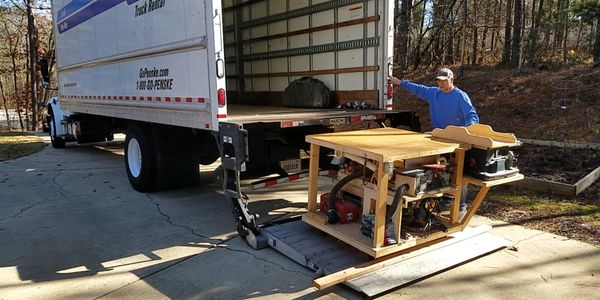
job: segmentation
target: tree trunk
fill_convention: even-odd
[[[564,62],[567,62],[567,45],[568,41],[569,25],[568,18],[569,18],[568,14],[569,4],[569,0],[565,0],[564,7],[565,12],[563,14],[563,18],[562,20],[564,28],[563,31],[562,47],[563,59]]]
[[[580,49],[580,45],[581,37],[582,33],[585,26],[583,22],[580,21],[578,30],[579,29],[577,33],[575,45],[575,49],[578,53]]]
[[[499,31],[500,23],[500,15],[499,10],[500,6],[500,2],[501,1],[498,0],[494,1],[494,8],[493,12],[498,12],[494,14],[493,22],[493,26],[491,38],[491,42],[490,46],[491,52],[495,57],[496,43],[497,45],[496,40],[500,35]]]
[[[37,126],[37,93],[36,80],[37,58],[37,49],[36,30],[34,21],[34,17],[32,12],[33,0],[27,0],[28,33],[29,51],[29,66],[30,78],[31,104],[31,125],[30,130],[36,130]]]
[[[593,53],[593,61],[596,62],[600,61],[600,20],[596,20],[595,40],[594,44]]]
[[[30,64],[29,62],[30,58],[28,54],[25,64],[25,68],[23,69],[27,70],[25,73],[25,79],[24,90],[25,94],[23,98],[24,99],[23,103],[25,111],[25,126],[26,130],[30,130],[31,122],[29,108],[30,110],[29,100],[31,96],[30,81],[30,70],[29,68]],[[27,41],[27,53],[29,53],[29,41]]]
[[[532,9],[532,26],[530,31],[525,54],[529,63],[534,66],[538,64],[540,60],[541,53],[540,52],[541,47],[539,26],[542,13],[543,15],[543,6],[544,0],[539,0],[537,12]],[[532,5],[533,8],[535,8],[535,1]]]
[[[481,54],[479,58],[478,63],[482,63],[486,55],[486,46],[487,36],[489,24],[494,22],[490,22],[490,17],[492,8],[492,4],[488,2],[487,4],[484,21],[483,23],[484,25],[482,35],[481,44],[480,46]]]
[[[10,53],[12,68],[13,78],[14,96],[16,101],[17,113],[18,118],[20,123],[21,130],[25,129],[21,115],[21,108],[19,100],[21,100],[18,94],[17,67],[16,60],[17,50],[17,46],[15,46],[19,44],[19,37],[17,34],[17,40],[13,42],[7,24],[5,19],[3,23],[7,38],[8,48],[10,49]]]
[[[6,116],[6,120],[9,132],[10,131],[12,130],[10,119],[10,116],[8,110],[8,104],[5,95],[3,87],[2,79],[0,76],[0,96],[2,96]]]
[[[461,57],[461,61],[460,63],[462,67],[465,63],[466,47],[466,43],[467,37],[466,39],[467,30],[467,26],[468,4],[468,0],[463,0],[463,25],[462,38]]]
[[[398,68],[399,76],[403,76],[406,69],[407,56],[408,52],[408,43],[410,30],[411,18],[412,0],[403,0],[399,9],[399,14],[396,38],[396,61]]]
[[[420,52],[421,53],[418,53],[417,59],[415,63],[415,69],[418,67],[421,61],[421,58],[424,53],[428,53],[429,51],[432,47],[434,41],[439,41],[436,39],[429,39],[429,41],[423,50],[424,51],[416,50]],[[437,26],[439,27],[435,27],[435,29],[432,35],[434,37],[442,35],[441,33],[443,32],[444,27],[442,26]],[[449,13],[453,8],[457,1],[458,0],[454,0],[449,7],[446,14],[442,19],[443,20],[448,18],[449,14]],[[422,34],[425,35],[427,31],[426,31]],[[427,64],[428,66],[431,61]]]
[[[423,2],[423,8],[421,16],[420,24],[419,29],[419,34],[418,38],[417,43],[414,49],[414,57],[413,70],[416,70],[420,64],[421,60],[421,53],[420,49],[423,37],[424,37],[424,33],[423,31],[426,14],[427,0],[426,0],[424,1]]]
[[[475,65],[477,62],[478,42],[478,38],[477,17],[477,13],[478,7],[477,5],[478,1],[476,0],[473,3],[473,27],[472,25],[473,31],[473,37],[472,50],[471,65]]]
[[[25,128],[21,114],[21,107],[20,98],[18,94],[17,75],[16,61],[14,55],[11,55],[11,57],[13,76],[14,90],[16,102],[18,119],[19,119],[21,130],[25,130]]]
[[[514,1],[511,0],[507,1],[506,16],[505,30],[504,37],[504,44],[502,64],[504,65],[508,65],[510,64],[511,56],[511,40],[512,18],[512,6],[513,2]]]
[[[554,54],[555,53],[561,49],[563,44],[564,31],[565,25],[563,24],[565,11],[564,10],[564,2],[567,0],[558,0],[557,3],[557,13],[558,17],[554,20],[555,26],[554,44],[553,47],[555,50]]]
[[[523,14],[522,5],[522,0],[515,0],[514,11],[514,26],[511,51],[511,59],[510,59],[512,67],[518,67],[520,59],[521,38],[522,26],[522,12]]]

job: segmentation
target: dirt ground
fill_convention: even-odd
[[[568,142],[600,143],[600,69],[589,66],[577,66],[554,71],[533,69],[521,70],[506,70],[490,67],[470,67],[454,70],[457,75],[455,85],[468,93],[480,117],[480,122],[492,126],[496,131],[513,133],[519,138]],[[573,199],[532,193],[526,191],[502,187],[493,190],[477,212],[486,216],[554,233],[600,246],[600,179]],[[600,151],[587,149],[569,149],[525,144],[515,150],[521,172],[527,176],[564,183],[573,184],[600,165]],[[431,129],[427,104],[398,87],[395,97],[395,108],[417,110],[423,125],[423,132]],[[431,74],[408,74],[403,78],[427,85],[436,85]]]

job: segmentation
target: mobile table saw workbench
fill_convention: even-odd
[[[433,136],[394,128],[384,128],[345,132],[340,132],[307,136],[306,140],[310,143],[309,187],[308,192],[308,211],[302,218],[304,222],[350,245],[374,258],[378,258],[440,239],[456,232],[463,231],[485,197],[490,187],[522,179],[524,175],[518,174],[492,180],[480,180],[463,175],[465,152],[473,147],[500,147],[514,144],[515,140],[502,140],[502,134],[493,132],[489,126],[482,125],[471,128],[471,134],[467,130],[467,135],[455,134],[454,130],[461,130],[465,128],[450,128],[444,132],[434,131]],[[360,228],[360,221],[346,224],[329,224],[326,215],[318,210],[318,167],[320,147],[325,147],[334,150],[336,156],[344,157],[365,165],[370,164],[374,172],[374,180],[370,181],[355,179],[342,189],[362,198],[362,214],[374,214],[374,222],[372,239],[362,234]],[[386,234],[386,206],[393,201],[395,191],[388,189],[389,183],[393,184],[398,170],[405,170],[438,160],[443,156],[451,157],[452,164],[450,185],[445,186],[409,195],[403,195],[400,207],[392,217],[396,244],[385,245],[384,241]],[[436,218],[444,225],[442,230],[434,230],[425,236],[402,234],[406,231],[402,226],[402,208],[408,207],[410,203],[429,198],[438,198],[445,194],[453,194],[455,199],[461,199],[461,187],[468,184],[477,185],[480,189],[464,217],[459,221],[459,201],[453,201],[449,216],[445,217],[438,214]],[[484,143],[477,139],[484,135]],[[491,130],[481,131],[484,126]]]

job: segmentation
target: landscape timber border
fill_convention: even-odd
[[[543,192],[570,197],[574,197],[594,183],[600,176],[600,166],[573,184],[569,184],[535,178],[526,176],[523,180],[515,182],[509,183],[509,185],[518,187],[530,190]],[[600,144],[593,143],[571,142],[563,142],[539,140],[520,138],[519,140],[525,143],[530,144],[563,148],[580,149],[587,149],[600,150]]]

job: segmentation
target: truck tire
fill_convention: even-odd
[[[54,119],[54,115],[50,115],[49,120],[49,135],[51,139],[51,143],[53,147],[57,149],[64,148],[66,144],[66,140],[62,137],[56,136],[56,125]]]
[[[329,88],[321,81],[317,79],[309,77],[302,77],[291,82],[284,91],[283,96],[283,104],[290,107],[311,108],[331,108],[335,106],[335,100]]]
[[[126,134],[126,138],[124,148],[125,155],[124,160],[128,177],[131,185],[136,190],[140,192],[148,192],[155,189],[156,168],[155,167],[155,153],[151,130],[143,128],[135,124],[129,126]]]

